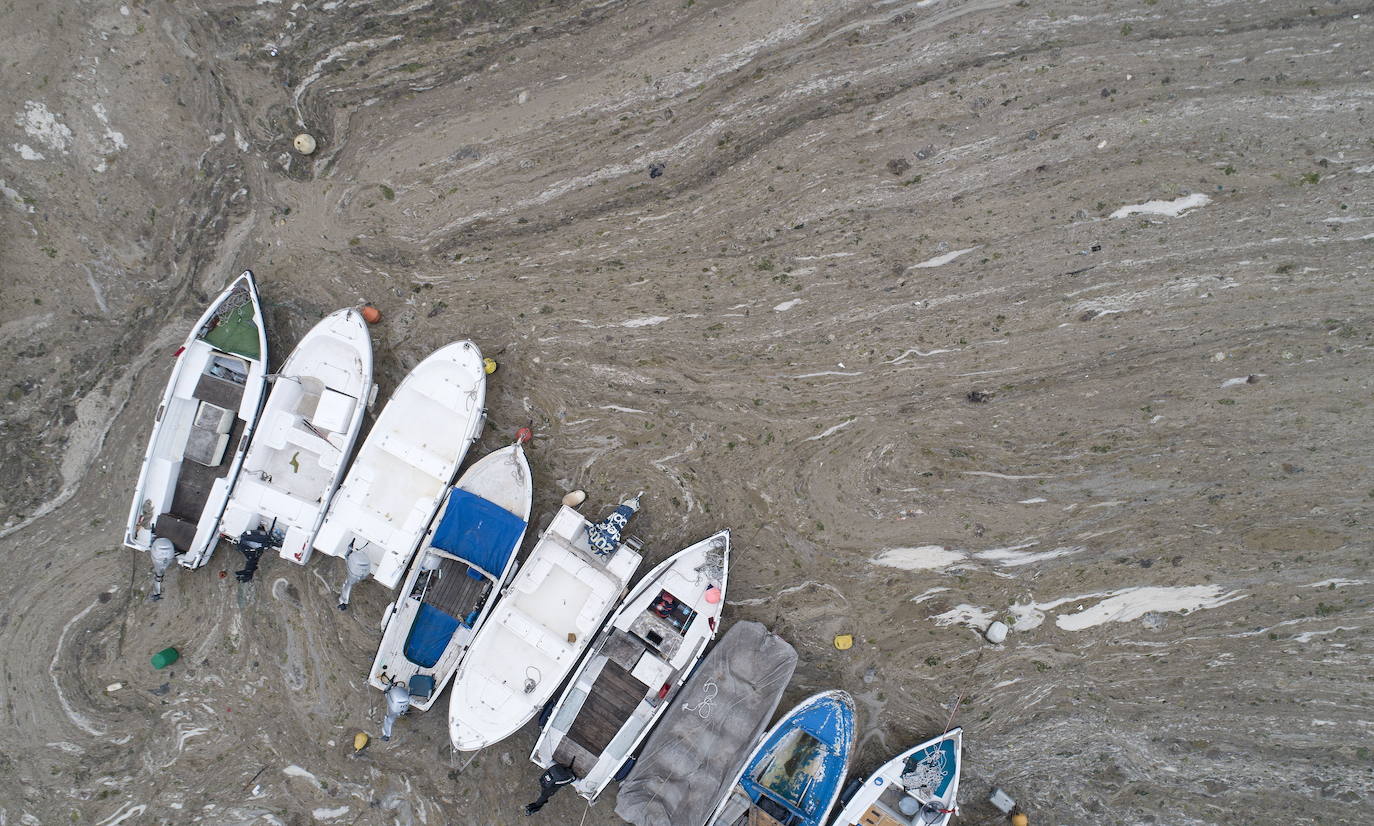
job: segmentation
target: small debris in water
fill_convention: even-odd
[[[111,693],[119,690],[123,688],[123,684],[120,682],[115,682],[110,684],[106,687],[106,691]]]
[[[655,162],[650,165],[648,169],[650,179],[660,177],[666,169],[666,164],[659,162]]]
[[[973,390],[968,393],[966,397],[969,402],[974,403],[985,403],[989,401],[993,398],[994,394],[991,392],[979,390]]]

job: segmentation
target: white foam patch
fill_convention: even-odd
[[[145,804],[126,804],[126,806],[116,811],[114,814],[99,822],[96,826],[115,826],[132,818],[141,817],[146,811],[149,805]]]
[[[58,120],[58,115],[49,111],[43,103],[36,101],[27,101],[23,112],[17,114],[15,118],[16,125],[21,126],[29,136],[39,141],[53,150],[65,152],[72,142],[73,134],[69,128]]]
[[[312,817],[316,820],[331,820],[336,819],[350,812],[349,805],[330,809],[324,808],[317,808],[312,811]]]
[[[979,248],[975,247],[958,250],[943,254],[919,263],[911,265],[909,269],[922,268],[928,268],[939,267]]]
[[[671,319],[670,317],[658,316],[650,316],[641,318],[627,320],[621,323],[620,326],[630,328],[637,328],[649,326],[655,326]]]
[[[961,604],[945,612],[931,617],[938,625],[946,626],[958,624],[967,626],[977,629],[984,629],[993,621],[995,614],[990,609],[966,604]]]
[[[1056,624],[1059,628],[1072,631],[1081,630],[1110,622],[1128,622],[1151,612],[1187,613],[1206,608],[1216,608],[1244,598],[1248,595],[1233,591],[1223,593],[1221,586],[1211,585],[1171,587],[1144,586],[1119,590],[1100,603],[1073,614],[1061,615],[1056,618]]]
[[[1057,558],[1074,554],[1086,549],[1082,546],[1071,547],[1063,546],[1048,550],[1033,552],[1023,552],[1024,548],[1039,543],[1030,543],[1026,545],[1006,548],[996,548],[976,553],[977,558],[992,562],[1003,567],[1016,567]]]
[[[775,305],[773,309],[778,312],[785,312],[790,310],[801,303],[802,299],[793,299]]]
[[[822,439],[852,424],[854,420],[850,419],[833,426],[814,436],[808,438],[804,441],[814,441]]]
[[[293,764],[286,767],[282,770],[283,774],[292,777],[299,777],[305,779],[317,788],[321,787],[320,781],[314,774],[297,765]]]
[[[1368,580],[1363,580],[1339,578],[1332,578],[1313,583],[1307,586],[1313,588],[1338,588],[1342,587],[1367,584]]]
[[[947,549],[937,545],[885,549],[871,560],[872,564],[906,570],[939,570],[966,559],[966,555],[960,551]]]
[[[918,604],[932,599],[940,593],[949,591],[950,589],[946,587],[935,587],[927,590],[921,594],[911,598],[911,602]]]
[[[1243,376],[1230,378],[1223,381],[1220,386],[1222,389],[1231,387],[1244,385],[1250,383],[1250,376]]]
[[[11,146],[19,155],[24,160],[42,160],[46,157],[42,153],[25,144],[20,144],[16,143]]]
[[[1305,643],[1310,642],[1312,638],[1337,633],[1343,631],[1358,631],[1359,627],[1352,627],[1338,626],[1334,628],[1318,631],[1310,631],[1301,633],[1294,635],[1293,640],[1300,643]]]
[[[1178,217],[1187,211],[1210,203],[1211,199],[1206,194],[1197,193],[1181,197],[1170,201],[1154,200],[1140,204],[1123,206],[1111,214],[1109,218],[1116,219],[1124,218],[1135,214],[1156,215],[1171,217]]]

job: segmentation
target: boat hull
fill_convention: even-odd
[[[388,608],[383,636],[369,674],[369,684],[384,692],[395,682],[412,683],[416,674],[433,680],[429,693],[411,691],[410,708],[427,711],[451,680],[472,641],[490,615],[500,590],[515,572],[517,552],[525,534],[532,505],[532,478],[523,448],[518,443],[489,454],[471,466],[450,491],[400,589],[401,596]],[[436,531],[449,522],[449,507],[455,503],[454,491],[470,493],[519,520],[518,533],[510,520],[500,519],[493,527],[505,538],[493,540],[505,550],[505,560],[500,566],[487,564],[499,552],[471,552],[436,537]],[[436,574],[424,568],[427,555],[433,555]],[[435,546],[435,542],[450,544],[450,549]]]
[[[342,479],[362,425],[372,387],[372,348],[367,326],[357,310],[347,309],[332,313],[308,331],[278,371],[219,527],[222,536],[232,541],[251,529],[267,529],[277,537],[281,557],[300,564],[306,563],[329,504]]]
[[[852,754],[855,729],[855,715],[852,697],[843,691],[829,691],[812,696],[790,711],[763,737],[738,774],[729,791],[708,822],[709,826],[734,826],[747,821],[754,810],[797,826],[824,826],[840,793]]]
[[[586,537],[587,521],[574,509],[563,506],[533,549],[517,575],[503,591],[494,611],[472,643],[455,677],[450,699],[449,728],[453,748],[462,751],[474,751],[508,737],[536,715],[577,662],[619,599],[640,561],[639,553],[623,542],[606,558],[592,553]]]
[[[353,552],[365,554],[370,562],[370,576],[389,589],[397,586],[471,444],[479,437],[484,423],[485,379],[481,353],[471,341],[458,341],[443,347],[422,361],[402,382],[377,419],[338,489],[314,542],[315,549],[333,556],[346,556]]]
[[[957,812],[957,796],[961,766],[962,729],[956,727],[942,735],[920,744],[893,758],[867,778],[834,819],[832,826],[858,826],[862,823],[878,822],[895,823],[901,826],[945,826]]]
[[[126,526],[124,545],[146,552],[156,537],[170,538],[177,550],[177,562],[188,569],[201,566],[210,558],[218,539],[217,528],[247,451],[265,397],[267,344],[260,301],[252,271],[245,271],[206,309],[179,350],[151,431]]]
[[[570,767],[577,778],[572,785],[585,799],[595,800],[663,714],[716,635],[728,580],[729,531],[722,531],[676,553],[651,570],[626,597],[594,643],[557,702],[534,747],[530,760],[545,769],[558,763]]]

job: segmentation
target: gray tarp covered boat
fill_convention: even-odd
[[[795,669],[798,655],[792,646],[759,623],[745,621],[732,626],[673,699],[673,703],[647,741],[632,772],[619,787],[615,813],[635,826],[701,826],[709,817],[770,720]]]

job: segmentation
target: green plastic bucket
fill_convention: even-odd
[[[179,653],[175,647],[168,647],[154,654],[151,659],[151,663],[155,669],[162,669],[176,662],[179,658]]]

